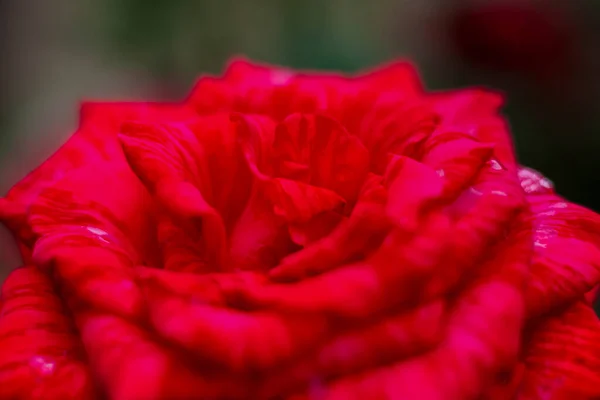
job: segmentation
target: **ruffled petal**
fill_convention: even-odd
[[[231,385],[231,377],[212,369],[196,367],[185,354],[159,345],[153,335],[128,321],[109,314],[79,315],[78,322],[82,338],[90,358],[90,364],[100,382],[110,398],[117,400],[139,399],[158,400],[166,398],[178,399],[201,398],[244,398],[251,389],[251,383],[240,378],[235,380],[236,384]]]
[[[379,320],[366,323],[334,335],[315,349],[306,353],[299,359],[274,376],[263,389],[265,398],[270,398],[276,393],[292,392],[316,385],[323,385],[332,379],[347,375],[354,374],[385,365],[395,360],[417,355],[432,348],[442,340],[446,321],[445,304],[440,300],[404,312],[387,316]]]
[[[1,293],[0,316],[0,398],[7,399],[67,400],[90,399],[96,398],[94,385],[86,364],[86,356],[71,319],[48,277],[36,267],[29,266],[15,269],[3,284]]]
[[[518,399],[591,399],[600,397],[600,328],[600,322],[592,309],[586,304],[580,301],[570,306],[565,310],[549,317],[534,326],[524,349],[524,360],[526,368],[520,387]]]
[[[200,79],[187,100],[187,104],[201,114],[228,111],[267,115],[277,120],[282,120],[293,113],[322,113],[345,121],[355,119],[348,110],[364,110],[369,101],[363,104],[373,94],[377,97],[381,93],[392,93],[403,98],[414,98],[423,91],[414,66],[407,62],[399,62],[352,77],[333,73],[329,74],[309,71],[292,71],[286,68],[253,63],[241,58],[232,61],[221,78],[204,77]]]
[[[202,118],[186,124],[148,124],[140,122],[132,122],[124,125],[119,136],[129,162],[135,172],[153,193],[157,194],[169,209],[181,207],[173,193],[169,193],[165,186],[175,190],[177,185],[187,183],[194,185],[206,204],[222,215],[229,228],[241,212],[249,195],[252,181],[238,149],[236,136],[232,128],[228,114]]]
[[[273,150],[275,176],[290,179],[333,190],[349,202],[353,202],[368,172],[369,160],[369,153],[356,137],[351,136],[338,122],[330,118],[318,115],[309,115],[293,114],[285,119],[276,129]]]
[[[182,297],[165,292],[155,285],[146,285],[145,289],[152,325],[160,335],[196,354],[201,359],[233,372],[246,373],[261,371],[281,365],[285,361],[296,357],[317,344],[333,325],[320,313],[308,314],[282,314],[266,311],[243,311],[194,302]]]
[[[432,135],[422,148],[424,155],[421,159],[422,162],[435,170],[444,179],[444,192],[451,196],[462,192],[469,184],[473,182],[484,165],[492,158],[494,145],[490,143],[483,143],[468,135],[451,132],[445,132]]]
[[[505,256],[499,248],[502,244],[515,246],[514,251],[520,252],[522,257],[529,261],[531,257],[531,226],[527,220],[528,211],[526,210],[524,197],[513,174],[506,170],[487,165],[479,173],[471,185],[458,195],[449,196],[455,200],[445,208],[453,220],[452,233],[448,251],[445,257],[444,267],[434,274],[423,291],[423,296],[434,296],[443,293],[473,275],[481,273],[482,269],[481,265],[494,253],[499,259]],[[511,241],[505,236],[510,229],[514,230]],[[518,282],[519,273],[515,277]]]
[[[490,259],[483,267],[485,275],[471,281],[452,303],[444,338],[439,346],[427,353],[417,357],[355,374],[342,377],[319,387],[319,398],[338,399],[386,398],[391,396],[401,398],[452,399],[458,400],[476,398],[495,379],[498,374],[513,365],[516,361],[520,345],[520,334],[525,312],[521,285],[525,275],[529,255],[521,250],[530,238],[521,236],[518,230],[514,230],[517,247],[513,241],[504,242],[498,252],[504,257]],[[304,399],[313,398],[315,394],[310,392],[293,398]]]
[[[168,294],[189,300],[193,303],[218,306],[244,310],[252,309],[251,305],[247,303],[238,295],[245,286],[259,286],[265,284],[267,278],[264,274],[253,271],[220,272],[204,274],[174,271],[138,266],[136,270],[136,279],[142,287],[158,292],[164,295]]]
[[[207,266],[213,270],[223,267],[227,245],[227,234],[233,227],[247,203],[253,183],[252,177],[237,143],[235,132],[228,115],[203,118],[198,121],[184,125],[130,123],[124,126],[120,138],[131,166],[138,176],[171,216],[174,222],[190,237],[194,238],[196,245],[202,253]]]
[[[473,292],[471,299],[454,313],[447,336],[440,347],[427,354],[384,367],[376,368],[360,374],[352,375],[333,381],[329,386],[322,386],[319,395],[324,399],[345,399],[386,398],[390,396],[409,399],[413,398],[458,400],[475,398],[501,369],[516,357],[519,344],[518,333],[523,313],[521,300],[515,289],[507,285],[488,285]],[[496,302],[496,296],[502,296],[509,308],[490,307]],[[294,398],[302,399],[314,398],[307,395]]]
[[[230,60],[222,78],[229,83],[241,85],[248,84],[280,85],[285,83],[295,74],[292,70],[282,67],[256,63],[242,57],[238,57]]]
[[[37,238],[32,256],[38,266],[51,269],[64,289],[63,295],[67,298],[70,307],[93,307],[121,314],[134,316],[141,311],[141,295],[132,281],[131,265],[142,263],[157,265],[155,225],[152,199],[124,163],[103,163],[89,166],[69,174],[52,187],[44,190],[31,207],[28,221]]]
[[[527,293],[527,303],[530,314],[535,315],[541,314],[580,298],[600,283],[600,217],[595,213],[585,208],[566,201],[553,193],[551,183],[541,175],[528,168],[520,172],[521,183],[527,194],[527,198],[532,211],[532,221],[534,233],[534,255],[530,269],[531,279]]]
[[[386,212],[396,225],[407,231],[413,232],[421,226],[423,219],[430,210],[441,203],[443,191],[443,180],[434,170],[426,165],[406,157],[391,157],[385,177],[385,181],[388,192],[388,200],[386,206]],[[405,195],[410,192],[410,196]]]
[[[399,92],[408,96],[415,96],[423,93],[424,88],[418,72],[414,65],[408,61],[399,60],[369,71],[364,72],[358,77],[358,81],[362,84],[379,91],[394,91]]]
[[[168,270],[184,272],[203,271],[210,271],[213,266],[208,264],[202,248],[197,246],[196,240],[191,236],[180,226],[174,223],[172,219],[168,215],[160,214],[157,224],[157,237],[162,257],[162,267]]]
[[[310,221],[313,211],[313,205],[319,210],[322,205],[317,197],[303,192],[307,196],[297,196],[281,188],[272,194],[263,189],[263,185],[256,185],[245,209],[235,226],[229,240],[228,270],[243,270],[266,271],[276,266],[284,256],[298,249],[289,234],[288,225],[297,215],[307,215]]]
[[[386,168],[388,156],[389,154],[406,156],[416,158],[420,153],[422,145],[436,129],[440,120],[439,116],[428,106],[420,102],[410,102],[403,98],[398,98],[393,96],[379,95],[368,107],[356,127],[355,133],[368,150],[371,156],[371,171],[382,175]]]
[[[230,118],[235,126],[238,143],[245,159],[248,167],[254,176],[263,181],[274,175],[274,166],[272,162],[273,145],[275,137],[275,126],[272,120],[265,118],[258,118],[255,116],[250,116],[237,113],[233,113]]]
[[[97,162],[116,161],[124,159],[116,137],[120,124],[127,119],[133,119],[142,118],[149,121],[165,118],[173,120],[188,118],[192,115],[192,110],[183,105],[177,104],[141,103],[104,103],[86,102],[81,105],[79,130],[54,154],[40,166],[30,173],[9,191],[0,206],[0,219],[10,227],[20,239],[28,243],[32,240],[31,234],[26,225],[26,217],[27,209],[44,189],[52,186],[68,173]]]
[[[333,191],[328,189],[318,187],[287,179],[274,178],[269,182],[266,191],[273,204],[275,214],[285,219],[286,222],[293,223],[301,223],[306,222],[315,216],[326,211],[342,211],[345,204],[345,200]]]
[[[486,90],[475,89],[471,90],[451,91],[431,94],[424,97],[430,105],[441,117],[440,127],[445,130],[461,131],[475,137],[483,143],[494,143],[495,158],[504,166],[512,169],[516,164],[514,148],[509,130],[505,121],[500,115],[499,110],[503,102],[502,95]]]
[[[319,274],[360,257],[369,255],[379,246],[391,228],[391,222],[385,211],[385,205],[387,201],[387,191],[383,185],[383,178],[372,174],[364,185],[359,196],[357,203],[348,219],[340,222],[328,235],[308,245],[303,249],[284,258],[278,266],[269,272],[269,276],[276,280],[297,280]]]

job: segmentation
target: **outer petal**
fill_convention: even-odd
[[[295,74],[292,70],[282,67],[256,63],[241,57],[237,57],[230,60],[223,77],[223,80],[229,83],[240,86],[253,84],[254,85],[262,84],[267,85],[279,85],[285,83]]]
[[[49,187],[59,180],[67,173],[98,161],[118,160],[123,159],[116,137],[121,123],[130,119],[159,120],[163,118],[174,119],[188,118],[192,116],[191,110],[182,105],[176,104],[142,103],[104,103],[86,102],[81,105],[79,128],[70,140],[66,143],[51,157],[22,180],[10,190],[6,197],[14,206],[20,206],[23,210],[31,204],[35,198],[44,188]]]
[[[156,246],[152,199],[124,162],[109,162],[88,166],[70,173],[52,187],[44,190],[31,207],[28,221],[37,238],[32,256],[39,267],[52,269],[65,291],[63,295],[67,296],[71,306],[91,306],[124,315],[136,316],[141,310],[141,296],[132,281],[131,266],[142,262],[152,266],[157,264],[154,250]]]
[[[524,307],[521,287],[529,254],[522,249],[531,240],[516,230],[512,240],[504,243],[499,250],[503,257],[490,259],[483,267],[484,275],[472,281],[453,303],[445,336],[440,346],[423,355],[353,375],[349,375],[321,386],[317,393],[310,392],[293,398],[356,399],[368,398],[447,399],[476,399],[499,373],[512,365],[516,360],[520,342],[520,335],[524,314]],[[497,301],[498,297],[504,299],[500,307]]]
[[[332,77],[333,83],[328,79],[316,79],[298,76],[296,78],[283,69],[251,66],[242,62],[232,64],[232,75],[226,74],[225,79],[201,78],[188,98],[188,103],[200,114],[208,114],[220,111],[239,112],[250,114],[259,114],[268,116],[277,120],[282,120],[289,115],[298,112],[311,113],[327,111],[339,88],[340,80]],[[239,69],[247,72],[238,73]]]
[[[475,399],[498,372],[510,364],[517,354],[519,342],[518,338],[523,312],[519,296],[511,287],[504,285],[487,285],[471,292],[472,298],[461,304],[453,314],[448,337],[439,348],[427,354],[384,367],[371,370],[361,374],[351,375],[333,382],[329,387],[323,387],[319,396],[324,399],[402,398],[451,400]],[[497,296],[502,296],[512,309],[491,307]],[[481,319],[485,314],[485,324]],[[311,396],[297,398],[316,398]]]
[[[97,162],[118,161],[123,160],[123,155],[116,138],[120,124],[127,119],[143,118],[149,120],[156,120],[162,118],[179,119],[189,117],[192,110],[180,104],[136,103],[102,103],[88,102],[81,105],[79,130],[52,156],[11,189],[7,194],[5,199],[0,199],[0,220],[15,232],[18,239],[26,244],[28,248],[24,252],[24,256],[28,258],[34,238],[26,222],[27,210],[44,189],[52,186],[67,174]]]
[[[530,232],[531,226],[526,220],[524,198],[518,186],[517,180],[511,172],[504,169],[497,169],[489,164],[482,168],[472,184],[456,197],[446,210],[451,215],[454,222],[449,252],[446,254],[444,266],[432,276],[424,293],[432,295],[442,293],[473,274],[482,272],[481,263],[486,261],[492,254],[500,254],[496,257],[503,257],[502,251],[498,248],[502,242],[514,245],[518,243],[523,256],[529,261],[531,253]],[[506,239],[506,233],[512,226],[515,231],[513,242]]]
[[[299,78],[306,81],[315,81],[322,84],[328,81],[336,81],[340,84],[350,84],[368,87],[381,92],[390,91],[400,92],[413,96],[421,93],[423,89],[416,67],[407,61],[396,61],[374,69],[361,72],[355,76],[349,77],[340,74],[306,71],[295,72],[283,67],[254,63],[242,58],[234,58],[229,64],[223,77],[225,81],[236,85],[261,84],[280,85],[288,82],[293,78]]]
[[[425,96],[428,102],[441,117],[442,121],[441,125],[444,130],[448,129],[471,134],[483,142],[495,144],[495,156],[500,163],[506,167],[511,168],[516,166],[514,148],[506,122],[499,114],[499,109],[502,104],[502,97],[494,92],[479,90],[462,90],[458,91],[443,92]]]
[[[383,91],[393,91],[400,92],[407,96],[415,96],[423,92],[423,86],[417,70],[413,64],[407,61],[399,60],[364,73],[357,78],[359,82],[376,90]]]
[[[0,398],[7,399],[68,400],[95,399],[94,386],[88,369],[85,364],[85,354],[74,327],[49,278],[36,267],[23,267],[13,271],[2,286],[0,312]]]
[[[526,369],[517,399],[537,399],[542,398],[551,400],[584,399],[600,398],[600,322],[592,309],[585,302],[580,301],[568,307],[565,311],[556,313],[535,326],[525,348],[525,354],[524,358]]]
[[[521,182],[527,194],[527,198],[532,210],[532,220],[534,232],[534,255],[530,269],[531,278],[527,293],[527,303],[530,314],[535,315],[541,314],[580,298],[600,283],[600,217],[595,213],[585,208],[568,202],[553,193],[551,183],[541,175],[529,169],[521,169],[520,174]]]
[[[177,344],[196,354],[200,359],[230,371],[249,374],[275,367],[300,355],[307,350],[315,347],[332,328],[332,322],[320,313],[306,314],[283,314],[266,311],[241,311],[193,302],[185,298],[161,291],[158,286],[145,285],[152,325],[158,333],[168,340]]]
[[[276,393],[287,393],[312,388],[316,398],[324,391],[324,385],[333,379],[365,371],[385,365],[399,359],[417,356],[438,344],[443,336],[446,322],[445,305],[440,300],[397,314],[393,314],[334,335],[314,350],[306,353],[299,359],[271,378],[264,387],[265,398],[271,398]]]
[[[185,354],[160,345],[150,333],[127,321],[112,315],[101,314],[79,315],[78,322],[82,338],[90,357],[90,364],[111,399],[120,400],[140,399],[155,400],[165,399],[184,400],[194,398],[246,398],[252,391],[251,381],[225,375],[214,369],[201,369],[194,365]]]
[[[358,104],[371,97],[370,94],[389,93],[405,98],[415,98],[423,90],[414,66],[406,62],[396,62],[384,67],[363,73],[353,77],[332,73],[304,71],[294,72],[286,68],[252,63],[239,57],[231,62],[222,78],[201,78],[188,98],[188,104],[198,112],[204,114],[220,111],[235,111],[254,114],[262,114],[280,120],[294,113],[323,113],[346,121],[343,117],[351,109],[365,109]],[[349,120],[354,118],[348,114]]]
[[[154,234],[152,214],[153,204],[149,194],[124,162],[111,162],[89,166],[70,173],[52,187],[44,190],[31,208],[29,220],[37,239],[34,250],[34,258],[39,265],[52,271],[61,285],[63,295],[73,313],[94,373],[113,399],[162,398],[168,393],[174,398],[212,397],[217,393],[244,389],[227,387],[221,390],[216,382],[219,378],[215,376],[208,382],[202,378],[203,374],[191,367],[178,355],[154,342],[152,336],[137,326],[142,321],[144,300],[136,281],[133,265],[144,262],[155,246],[151,240]],[[155,377],[153,385],[148,385],[147,376]],[[105,192],[110,185],[113,190]]]

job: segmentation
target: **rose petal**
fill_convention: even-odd
[[[447,243],[449,223],[444,216],[439,215],[429,219],[420,232],[412,237],[392,232],[378,251],[367,260],[343,266],[304,280],[288,284],[274,283],[259,286],[242,288],[238,295],[242,297],[246,303],[259,307],[266,307],[293,312],[319,313],[354,320],[375,315],[380,312],[404,305],[417,296],[421,287],[420,281],[429,275],[443,253]]]
[[[600,322],[592,309],[586,303],[578,302],[569,307],[564,311],[549,317],[536,326],[525,348],[525,359],[526,371],[519,389],[518,399],[535,399],[539,398],[558,399],[590,399],[600,397],[600,376],[598,372],[600,368]]]
[[[325,399],[354,399],[386,397],[458,400],[476,398],[495,377],[501,371],[515,363],[520,343],[520,328],[523,324],[524,305],[521,287],[514,284],[517,275],[524,276],[527,260],[522,252],[511,252],[509,257],[499,260],[491,259],[486,268],[490,274],[483,279],[474,281],[460,296],[454,305],[449,318],[447,334],[441,345],[425,355],[354,375],[346,376],[320,387],[319,397]],[[302,399],[312,397],[309,393],[292,398]]]
[[[409,102],[403,98],[381,95],[376,98],[376,104],[370,104],[367,112],[361,119],[356,132],[361,141],[369,151],[371,158],[371,171],[382,175],[386,167],[389,154],[415,157],[419,152],[421,147],[436,128],[439,122],[439,116],[435,113],[426,104]]]
[[[40,267],[52,269],[65,289],[70,302],[85,303],[126,315],[133,315],[140,311],[141,297],[132,281],[131,265],[143,262],[156,265],[154,253],[156,238],[151,228],[154,223],[152,209],[153,205],[147,193],[126,166],[115,162],[92,165],[69,174],[51,188],[44,190],[30,209],[29,223],[38,238],[35,244],[33,258]],[[107,192],[106,187],[114,189]]]
[[[355,199],[368,171],[369,159],[369,154],[357,138],[352,136],[335,120],[319,115],[307,115],[293,114],[286,118],[276,129],[274,144],[274,153],[275,173],[277,177],[292,179],[319,187],[332,190],[348,201],[352,203]]]
[[[433,169],[423,164],[404,156],[393,156],[388,166],[385,177],[388,190],[388,200],[386,206],[386,212],[396,225],[409,232],[413,232],[420,226],[422,219],[432,207],[438,204],[442,198],[443,188],[443,181]],[[410,196],[405,195],[410,192]]]
[[[229,257],[227,270],[243,270],[266,271],[276,266],[285,255],[293,251],[295,247],[290,238],[286,224],[295,217],[311,207],[314,197],[295,196],[288,192],[279,196],[270,196],[266,190],[262,190],[262,185],[257,184],[254,189],[246,208],[237,222],[230,237]],[[283,207],[279,204],[284,204],[287,212],[277,213],[277,211]],[[289,198],[282,199],[285,195]],[[297,212],[294,207],[300,209]]]
[[[0,218],[25,241],[30,239],[23,225],[26,223],[26,210],[44,189],[50,187],[71,171],[76,170],[96,162],[116,161],[123,160],[123,156],[116,140],[116,134],[121,123],[128,119],[144,118],[149,121],[165,118],[173,120],[188,118],[192,115],[191,109],[181,104],[139,103],[106,103],[86,102],[81,105],[79,128],[69,140],[47,160],[11,189],[6,196],[6,203],[0,204],[0,208],[4,210],[6,205],[14,212],[8,212],[8,218],[5,211],[0,211]]]
[[[323,382],[334,378],[359,372],[387,364],[396,360],[418,354],[432,347],[441,340],[444,329],[445,316],[444,303],[437,301],[406,312],[388,316],[369,324],[337,334],[317,348],[289,366],[267,383],[265,388],[266,392],[283,393],[309,386],[315,378]]]
[[[494,155],[502,165],[508,168],[512,168],[516,166],[514,147],[506,123],[501,117],[498,111],[503,102],[502,96],[488,90],[475,89],[471,90],[451,91],[427,95],[428,102],[441,117],[440,129],[457,130],[471,134],[484,143],[494,143]]]
[[[0,398],[9,399],[17,398],[58,400],[63,399],[95,399],[94,389],[89,370],[85,364],[85,356],[81,343],[66,311],[47,276],[35,267],[22,267],[13,271],[3,284],[1,293],[2,301],[0,309]]]
[[[527,198],[533,212],[534,246],[534,256],[530,269],[532,277],[527,294],[527,302],[530,315],[537,315],[547,312],[556,307],[579,298],[600,282],[600,249],[598,245],[600,238],[600,219],[597,214],[583,207],[567,202],[555,194],[547,193],[550,189],[543,183],[541,175],[535,176],[530,169],[527,174],[521,174],[522,183],[531,191]]]
[[[110,398],[117,400],[140,399],[157,400],[167,398],[178,399],[201,398],[241,398],[252,388],[249,383],[244,384],[241,379],[236,381],[237,385],[231,385],[230,379],[217,371],[195,369],[184,355],[167,348],[163,348],[152,339],[151,335],[134,325],[112,315],[91,314],[80,316],[78,323],[83,341],[89,354],[89,361]]]
[[[197,231],[202,232],[197,245],[202,247],[207,263],[213,268],[218,268],[223,265],[227,243],[226,239],[227,231],[231,229],[245,206],[251,190],[252,180],[249,171],[237,145],[237,140],[228,115],[204,118],[192,124],[182,125],[157,125],[137,123],[131,123],[124,126],[120,137],[130,164],[136,173],[174,218],[174,222],[184,229],[189,236],[195,236]]]
[[[268,194],[273,204],[275,214],[283,218],[286,222],[295,223],[301,223],[306,222],[315,216],[323,212],[328,211],[337,210],[341,211],[345,203],[344,199],[331,190],[325,189],[295,181],[277,178],[270,181],[267,188]]]
[[[425,154],[421,161],[436,171],[444,180],[444,192],[450,195],[455,195],[466,188],[466,186],[474,180],[480,170],[490,158],[493,152],[493,145],[479,142],[463,134],[450,132],[437,135],[432,135],[424,146],[423,151]]]
[[[387,193],[382,184],[382,178],[373,174],[363,187],[357,203],[348,219],[342,222],[328,235],[299,251],[284,258],[280,264],[269,273],[270,277],[276,280],[296,280],[319,274],[336,267],[355,258],[367,255],[380,245],[391,226],[384,207],[387,200]]]
[[[211,305],[188,301],[184,298],[170,294],[153,285],[145,287],[152,324],[158,333],[167,339],[198,355],[200,359],[207,360],[231,370],[239,372],[249,372],[271,368],[298,355],[317,344],[332,326],[321,314],[306,315],[280,314],[260,311],[245,312],[217,307]]]
[[[250,285],[255,286],[264,284],[267,280],[265,275],[249,271],[221,272],[200,275],[187,272],[178,272],[138,266],[136,270],[138,282],[143,287],[157,288],[159,292],[168,292],[174,295],[189,298],[193,302],[200,304],[212,304],[242,309],[246,310],[250,308],[248,304],[241,302],[238,294],[242,291],[243,287]]]
[[[422,93],[424,89],[418,72],[414,65],[408,61],[399,60],[362,73],[357,80],[362,84],[381,91],[391,90],[405,93],[408,95],[416,95]]]

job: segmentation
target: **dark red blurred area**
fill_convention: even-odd
[[[538,74],[549,76],[567,72],[575,54],[577,28],[563,10],[512,2],[500,2],[468,7],[459,7],[451,12],[448,19],[449,31],[458,52],[466,61],[476,66],[504,71],[512,71],[529,75]]]

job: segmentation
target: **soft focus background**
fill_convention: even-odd
[[[254,59],[296,67],[354,71],[398,57],[410,58],[418,64],[430,90],[471,85],[485,85],[505,91],[508,99],[506,110],[522,162],[546,173],[556,184],[560,193],[600,212],[600,164],[596,158],[600,149],[600,0],[197,0],[193,1],[175,0],[0,0],[0,190],[2,194],[18,179],[52,153],[72,133],[80,99],[181,99],[201,72],[217,73],[231,55],[244,54]],[[0,263],[9,268],[19,262],[15,253],[0,246]]]

